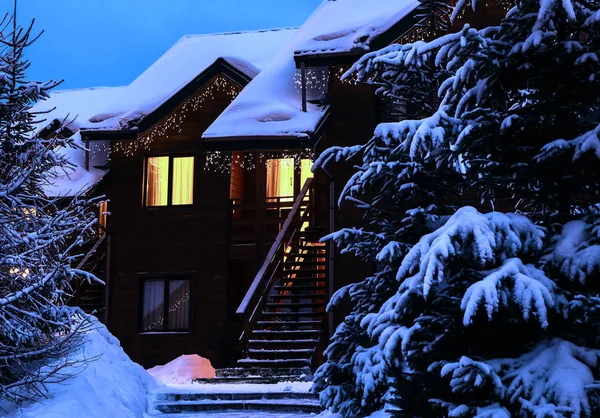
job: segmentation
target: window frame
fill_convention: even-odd
[[[192,332],[193,326],[193,319],[194,303],[193,299],[194,291],[194,272],[166,272],[164,273],[138,273],[139,282],[138,309],[138,327],[137,325],[138,334],[143,335],[168,334],[188,334]],[[163,330],[150,330],[146,331],[142,328],[144,312],[144,285],[147,280],[159,280],[163,280],[163,284],[164,288],[163,293]],[[190,296],[189,301],[188,324],[188,328],[172,330],[168,328],[169,310],[169,282],[178,280],[188,280]]]
[[[195,153],[187,152],[181,153],[166,153],[148,154],[144,155],[143,160],[142,196],[142,208],[145,209],[153,210],[169,208],[183,208],[195,206],[196,199],[197,181],[196,170],[198,157]],[[148,166],[150,158],[156,158],[160,157],[169,157],[167,192],[167,205],[148,206],[147,202],[148,182]],[[192,176],[193,185],[192,196],[192,203],[173,205],[173,195],[173,160],[176,158],[185,158],[187,157],[192,157],[194,166]]]

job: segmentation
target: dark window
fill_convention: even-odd
[[[190,279],[181,277],[163,278],[148,278],[142,280],[142,293],[141,332],[164,331],[186,331],[190,329]]]

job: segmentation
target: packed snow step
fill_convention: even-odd
[[[261,416],[271,413],[317,413],[322,410],[319,404],[317,395],[310,392],[311,382],[279,382],[272,384],[216,384],[210,385],[204,384],[164,387],[151,394],[149,400],[148,411],[149,415],[158,416],[165,414],[173,414],[202,412],[237,411],[261,412]],[[272,371],[268,369],[254,369],[251,373],[248,369],[238,368],[217,370],[216,380],[234,377],[239,377],[253,378],[267,376],[285,378],[284,373],[288,375],[296,375],[297,378],[306,377],[309,370],[305,368]]]

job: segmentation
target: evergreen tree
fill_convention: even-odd
[[[365,146],[327,150],[315,166],[362,152],[363,162],[347,185],[343,196],[371,212],[379,210],[380,220],[373,220],[369,234],[357,228],[351,238],[339,232],[331,236],[348,252],[356,248],[385,264],[378,275],[339,291],[331,303],[348,296],[355,309],[339,328],[327,352],[328,360],[315,374],[315,385],[325,405],[347,416],[363,416],[374,410],[371,402],[392,387],[391,402],[400,417],[594,417],[600,413],[598,386],[600,348],[597,343],[600,266],[600,188],[597,165],[600,154],[600,59],[600,3],[587,1],[525,0],[516,3],[498,25],[477,30],[467,25],[459,32],[427,42],[393,46],[365,56],[349,71],[358,73],[359,80],[376,79],[380,73],[416,72],[434,56],[437,73],[445,71],[447,76],[440,86],[441,107],[426,118],[379,125],[372,140]],[[425,192],[407,215],[427,214],[416,236],[390,233],[402,218],[386,205],[405,206],[388,198],[413,189],[456,191],[463,201]],[[354,296],[358,289],[375,289],[385,287],[378,302],[369,304],[366,296]],[[404,167],[411,164],[422,167],[420,182],[414,182]],[[444,211],[429,212],[432,204]],[[460,1],[454,15],[466,4]]]
[[[16,17],[7,15],[0,25],[0,360],[0,398],[18,404],[43,393],[45,383],[64,380],[59,370],[69,362],[68,353],[78,342],[83,322],[78,309],[66,306],[72,280],[76,278],[95,279],[92,275],[72,267],[80,255],[80,247],[92,236],[95,219],[92,201],[86,201],[83,197],[51,199],[45,195],[44,190],[57,176],[72,168],[60,149],[75,145],[70,141],[56,136],[46,139],[36,137],[36,120],[44,117],[30,113],[31,106],[37,101],[48,97],[48,91],[58,83],[41,83],[27,80],[25,72],[29,65],[23,56],[25,49],[37,38],[32,35],[32,28],[17,27]]]

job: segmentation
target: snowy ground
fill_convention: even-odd
[[[146,411],[148,396],[165,391],[179,393],[237,393],[266,392],[308,392],[313,382],[284,382],[266,385],[250,384],[221,384],[203,385],[199,384],[167,385],[159,384],[139,365],[131,361],[121,348],[118,340],[108,332],[102,324],[95,322],[93,330],[86,335],[87,341],[79,350],[72,355],[72,360],[96,358],[84,367],[71,370],[76,375],[67,382],[48,385],[47,399],[36,402],[27,403],[20,409],[1,404],[5,411],[0,410],[0,418],[150,418]],[[339,418],[328,412],[318,414],[296,413],[272,413],[245,411],[183,414],[166,414],[158,416],[169,418],[207,418]],[[387,418],[387,414],[375,414],[370,418]]]
[[[253,412],[245,411],[243,412],[234,412],[212,413],[184,414],[168,414],[160,415],[160,417],[169,418],[222,418],[327,418],[334,418],[338,417],[327,412],[318,415],[314,414],[282,414],[259,412]]]
[[[148,392],[159,387],[152,377],[139,365],[131,361],[121,348],[118,340],[108,332],[104,326],[96,321],[93,330],[86,334],[87,342],[76,352],[72,355],[72,360],[98,358],[82,367],[73,368],[72,373],[77,375],[65,383],[48,385],[47,399],[43,399],[39,402],[27,403],[19,411],[4,404],[5,413],[0,408],[0,417],[7,418],[140,418],[145,416]]]

